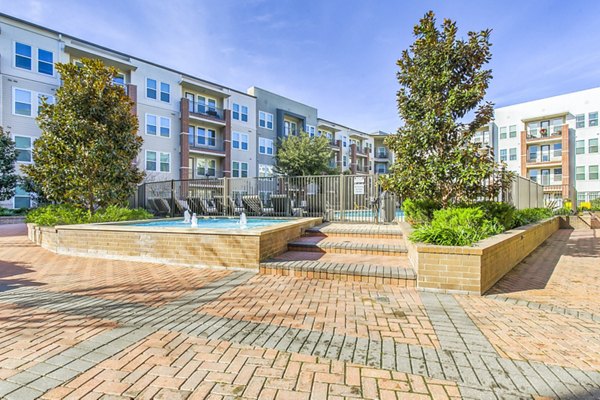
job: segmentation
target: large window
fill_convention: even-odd
[[[200,159],[196,159],[196,168],[197,176],[216,176],[216,160],[212,159],[204,159],[198,158]]]
[[[259,164],[258,169],[259,177],[269,177],[274,175],[274,167],[273,165]]]
[[[248,150],[249,136],[248,134],[233,132],[232,136],[233,138],[232,143],[232,147],[235,149]]]
[[[598,153],[598,139],[596,138],[592,139],[589,139],[588,146],[588,152],[591,153]]]
[[[576,180],[585,180],[585,166],[579,166],[577,167],[576,168]]]
[[[517,130],[516,125],[511,125],[509,128],[509,137],[511,138],[515,138],[517,135]]]
[[[17,186],[15,190],[14,203],[14,208],[31,208],[31,198],[30,193],[26,192],[24,189],[19,186]]]
[[[542,145],[541,148],[541,160],[542,162],[546,162],[550,161],[550,145]]]
[[[42,49],[38,49],[38,72],[43,74],[50,75],[50,76],[54,75],[54,70],[53,53]]]
[[[156,115],[146,114],[146,134],[155,136],[157,133],[157,119]]]
[[[273,155],[274,153],[273,140],[265,138],[259,138],[259,152],[260,154]]]
[[[577,154],[584,154],[585,152],[585,141],[583,140],[578,140],[576,141],[575,152]]]
[[[507,137],[507,127],[500,127],[499,131],[500,135],[500,139],[506,139]]]
[[[161,101],[169,103],[170,101],[170,85],[167,83],[161,82],[160,87],[160,99]]]
[[[315,131],[315,126],[310,125],[306,125],[306,131],[309,135],[310,137],[314,137],[315,135],[316,129]]]
[[[509,158],[512,162],[513,161],[517,160],[517,148],[510,148],[509,153]]]
[[[157,81],[153,79],[147,78],[146,83],[146,97],[153,99],[157,99]]]
[[[161,151],[160,156],[160,172],[170,172],[170,153],[162,153]]]
[[[273,128],[273,114],[268,113],[261,111],[259,111],[259,126],[268,129],[272,130]]]
[[[245,178],[243,177],[248,177],[248,163],[244,162],[233,161],[232,166],[232,177],[240,177]]]
[[[17,115],[32,116],[32,92],[25,90],[15,88],[13,92],[14,96],[13,113]]]
[[[501,149],[500,152],[500,161],[507,161],[507,149]]]
[[[170,118],[166,117],[160,117],[160,136],[165,137],[170,137],[170,129],[171,122]]]
[[[560,183],[562,180],[562,168],[555,168],[553,171],[553,182],[556,183]]]
[[[562,157],[562,143],[555,143],[553,146],[553,157]]]
[[[232,118],[236,120],[240,120],[244,122],[248,122],[248,107],[235,103],[233,103],[232,116]]]
[[[599,178],[599,166],[597,165],[590,165],[588,171],[588,179],[591,180],[598,180]]]
[[[598,112],[590,112],[588,115],[588,126],[592,127],[597,126],[598,126]]]
[[[541,172],[541,184],[544,185],[549,185],[550,183],[550,170],[548,169],[542,169]]]
[[[15,136],[15,142],[17,153],[17,161],[20,162],[28,163],[32,161],[32,138],[24,136]]]
[[[585,126],[585,114],[579,114],[575,116],[576,122],[576,128],[584,128]]]
[[[21,43],[15,42],[15,67],[30,70],[32,69],[32,47],[28,45]]]
[[[527,161],[533,162],[537,162],[538,154],[538,146],[530,146],[529,149],[529,160]]]

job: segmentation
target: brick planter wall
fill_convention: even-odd
[[[560,216],[560,229],[600,229],[600,217],[599,213],[589,214],[590,213],[579,216]]]
[[[31,241],[49,250],[62,254],[91,257],[182,265],[209,267],[242,268],[258,270],[260,261],[281,253],[287,249],[287,242],[302,235],[305,229],[315,226],[321,222],[321,218],[306,218],[284,223],[270,227],[240,231],[179,228],[162,229],[129,226],[114,224],[98,224],[43,227],[28,223],[28,234]]]
[[[482,294],[487,290],[549,237],[559,229],[559,217],[553,217],[547,220],[515,229],[486,239],[470,247],[466,246],[439,246],[420,243],[412,244],[407,240],[410,259],[417,272],[417,287],[421,289],[448,292],[454,292],[476,294]],[[403,223],[403,228],[408,236],[412,230]]]

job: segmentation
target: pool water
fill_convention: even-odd
[[[250,218],[247,219],[247,226],[244,228],[240,227],[239,219],[235,218],[198,218],[198,224],[197,228],[202,229],[248,229],[266,227],[282,223],[291,221],[291,219],[272,219],[260,218],[256,219]],[[183,218],[178,220],[169,220],[151,221],[132,223],[122,224],[128,226],[178,228],[191,228],[191,224],[187,223],[184,223]]]

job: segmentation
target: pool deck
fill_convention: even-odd
[[[594,231],[559,231],[494,287],[492,295],[482,297],[428,293],[391,285],[262,275],[249,272],[201,269],[149,263],[76,257],[50,252],[28,241],[25,224],[0,226],[0,399],[151,399],[397,399],[598,399],[600,395],[600,322],[595,316],[600,306],[600,239]]]

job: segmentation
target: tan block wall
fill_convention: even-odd
[[[454,292],[482,294],[534,250],[551,235],[559,229],[559,218],[554,217],[548,220],[510,231],[484,240],[471,247],[458,247],[417,244],[418,259],[417,288]]]
[[[28,236],[29,240],[44,248],[55,252],[57,251],[58,235],[57,230],[53,227],[46,227],[28,223]]]
[[[264,260],[283,253],[287,251],[288,245],[289,242],[303,235],[305,230],[316,225],[318,221],[306,221],[308,222],[300,226],[295,226],[291,228],[284,229],[262,234],[260,237],[260,260]]]
[[[600,218],[596,214],[592,216],[592,215],[587,214],[580,216],[560,216],[560,229],[575,229],[577,230],[582,229],[600,229]]]
[[[24,223],[25,221],[25,217],[23,216],[3,216],[5,217],[0,217],[0,225],[11,224],[15,224]]]

